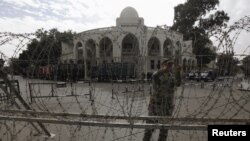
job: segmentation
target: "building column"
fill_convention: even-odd
[[[96,56],[97,66],[99,66],[100,62],[100,48],[99,43],[96,43],[99,41],[95,41],[96,52]]]
[[[89,77],[87,74],[87,54],[85,44],[83,47],[83,53],[84,57],[83,55],[84,61],[84,79],[86,80],[87,79],[88,81]]]

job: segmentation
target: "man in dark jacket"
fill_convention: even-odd
[[[180,69],[179,68],[175,69],[175,73],[173,73],[173,61],[170,59],[163,61],[161,65],[161,69],[154,73],[152,77],[153,87],[153,93],[150,98],[150,102],[148,108],[149,116],[171,116],[174,108],[174,94],[176,87],[176,85],[180,85],[180,80],[176,80],[176,78],[181,78],[176,76],[181,73],[179,73]],[[168,129],[160,129],[160,133],[159,136],[158,141],[166,141],[168,133]],[[146,129],[144,135],[143,141],[150,141],[154,129]],[[147,121],[147,123],[155,123],[158,121],[153,121],[149,120],[151,121]]]

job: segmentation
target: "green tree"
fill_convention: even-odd
[[[211,40],[209,38],[209,33],[210,33],[216,29],[221,27],[226,26],[226,23],[229,19],[228,15],[223,11],[216,10],[216,6],[219,4],[219,0],[186,0],[188,1],[183,4],[179,4],[179,5],[175,7],[175,12],[174,23],[171,29],[182,33],[184,38],[184,40],[193,40],[193,53],[197,55],[196,57],[199,64],[207,64],[213,60],[215,59],[215,52],[206,47],[207,45],[212,44]]]
[[[61,42],[71,43],[73,40],[74,33],[72,31],[68,31],[60,32],[56,29],[55,28],[50,30],[38,29],[35,33],[36,38],[31,41],[27,46],[27,49],[22,52],[19,56],[18,60],[19,62],[18,64],[24,71],[31,70],[32,67],[44,66],[45,65],[58,63],[58,62],[60,58],[62,48],[61,46]]]

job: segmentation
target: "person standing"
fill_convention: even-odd
[[[171,116],[174,108],[174,97],[175,87],[177,84],[180,85],[180,80],[176,80],[175,77],[178,78],[178,79],[181,77],[176,77],[179,73],[180,69],[180,67],[176,68],[175,75],[173,72],[173,62],[171,59],[167,59],[169,60],[166,60],[161,63],[161,67],[158,71],[154,73],[152,77],[153,89],[153,93],[150,98],[150,100],[148,108],[148,115],[151,116]],[[168,129],[160,129],[160,131],[158,141],[166,141],[168,134]],[[150,141],[154,129],[145,129],[144,138],[143,136],[143,141]],[[147,123],[157,123],[157,121],[148,120]]]

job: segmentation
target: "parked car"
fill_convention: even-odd
[[[186,75],[186,79],[193,80],[194,80],[195,76],[195,73],[191,72]]]
[[[186,79],[191,80],[197,80],[198,81],[200,79],[199,74],[198,72],[191,72],[186,75]]]
[[[205,82],[210,81],[214,81],[216,77],[215,73],[212,71],[204,71],[206,72],[202,72],[200,76],[200,80],[204,80]]]

